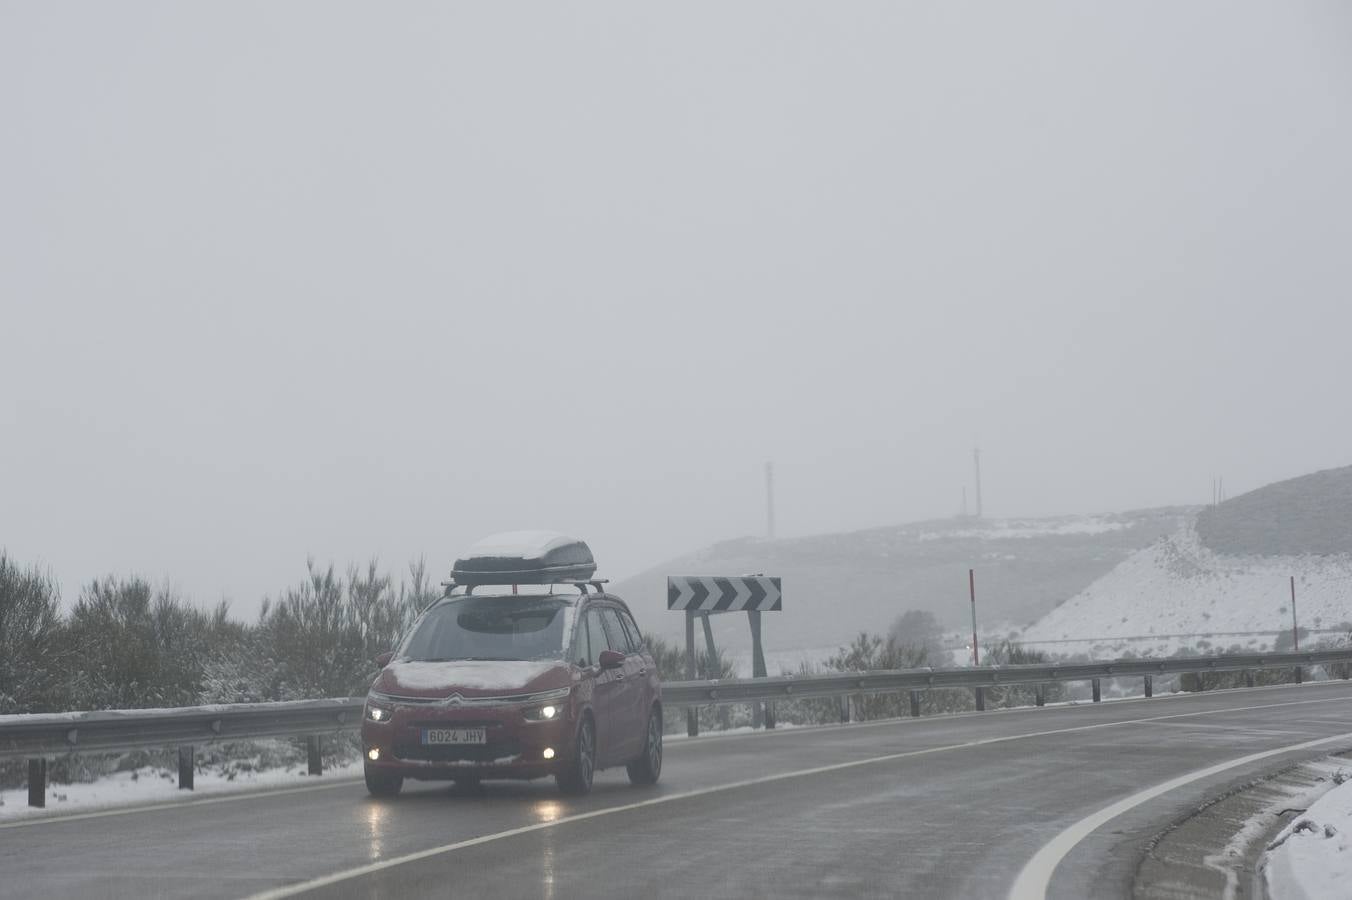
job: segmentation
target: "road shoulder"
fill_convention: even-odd
[[[1146,900],[1171,900],[1182,897],[1208,896],[1239,900],[1264,897],[1258,867],[1269,841],[1320,796],[1333,787],[1333,773],[1350,765],[1351,748],[1327,757],[1287,765],[1228,787],[1169,825],[1147,843],[1133,877],[1132,896]]]

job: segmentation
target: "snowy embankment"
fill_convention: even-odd
[[[1281,832],[1269,847],[1262,863],[1269,896],[1274,900],[1313,900],[1352,896],[1352,781],[1344,771],[1335,777],[1341,784],[1326,793]]]
[[[1036,648],[1069,653],[1169,655],[1184,647],[1204,651],[1236,647],[1255,652],[1273,648],[1278,638],[1292,627],[1290,577],[1295,576],[1299,626],[1316,632],[1311,641],[1348,633],[1352,623],[1352,555],[1236,556],[1215,553],[1201,544],[1193,527],[1188,527],[1134,554],[1024,631],[1020,639]]]
[[[362,771],[361,761],[326,768],[324,775],[318,778],[308,775],[304,767],[288,766],[257,772],[237,772],[229,775],[218,772],[197,771],[194,778],[194,791],[179,790],[175,775],[167,770],[151,767],[109,774],[91,782],[48,785],[46,809],[28,807],[27,788],[0,789],[0,823],[59,814],[86,813],[117,807],[159,805],[228,794],[268,789],[272,790],[315,786],[360,776]]]

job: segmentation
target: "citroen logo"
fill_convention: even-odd
[[[446,698],[445,703],[449,706],[459,706],[463,703],[463,698],[461,694],[457,692],[458,693],[453,693]]]

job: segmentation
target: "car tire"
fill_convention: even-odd
[[[627,771],[631,784],[638,786],[652,785],[658,781],[661,772],[663,752],[663,721],[660,708],[654,705],[649,717],[645,734],[642,755],[627,765]]]
[[[563,793],[581,796],[591,791],[595,769],[596,749],[595,728],[590,716],[584,717],[579,727],[572,757],[564,769],[556,774],[556,783]]]
[[[403,782],[403,777],[393,772],[386,771],[372,767],[368,764],[364,768],[365,783],[370,794],[379,797],[394,797],[400,793]]]

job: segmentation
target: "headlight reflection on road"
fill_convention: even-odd
[[[546,829],[541,832],[543,845],[540,857],[541,873],[541,897],[545,900],[551,900],[555,897],[556,865],[555,829]],[[536,820],[542,823],[555,822],[566,815],[566,810],[561,802],[554,800],[542,800],[534,804],[533,810]]]
[[[384,803],[369,802],[366,808],[366,821],[370,845],[369,852],[369,858],[373,861],[381,859],[383,855],[383,836],[389,812],[388,804]]]
[[[551,800],[543,800],[536,803],[534,807],[535,816],[539,822],[546,823],[556,821],[564,815],[563,805],[559,801]]]

